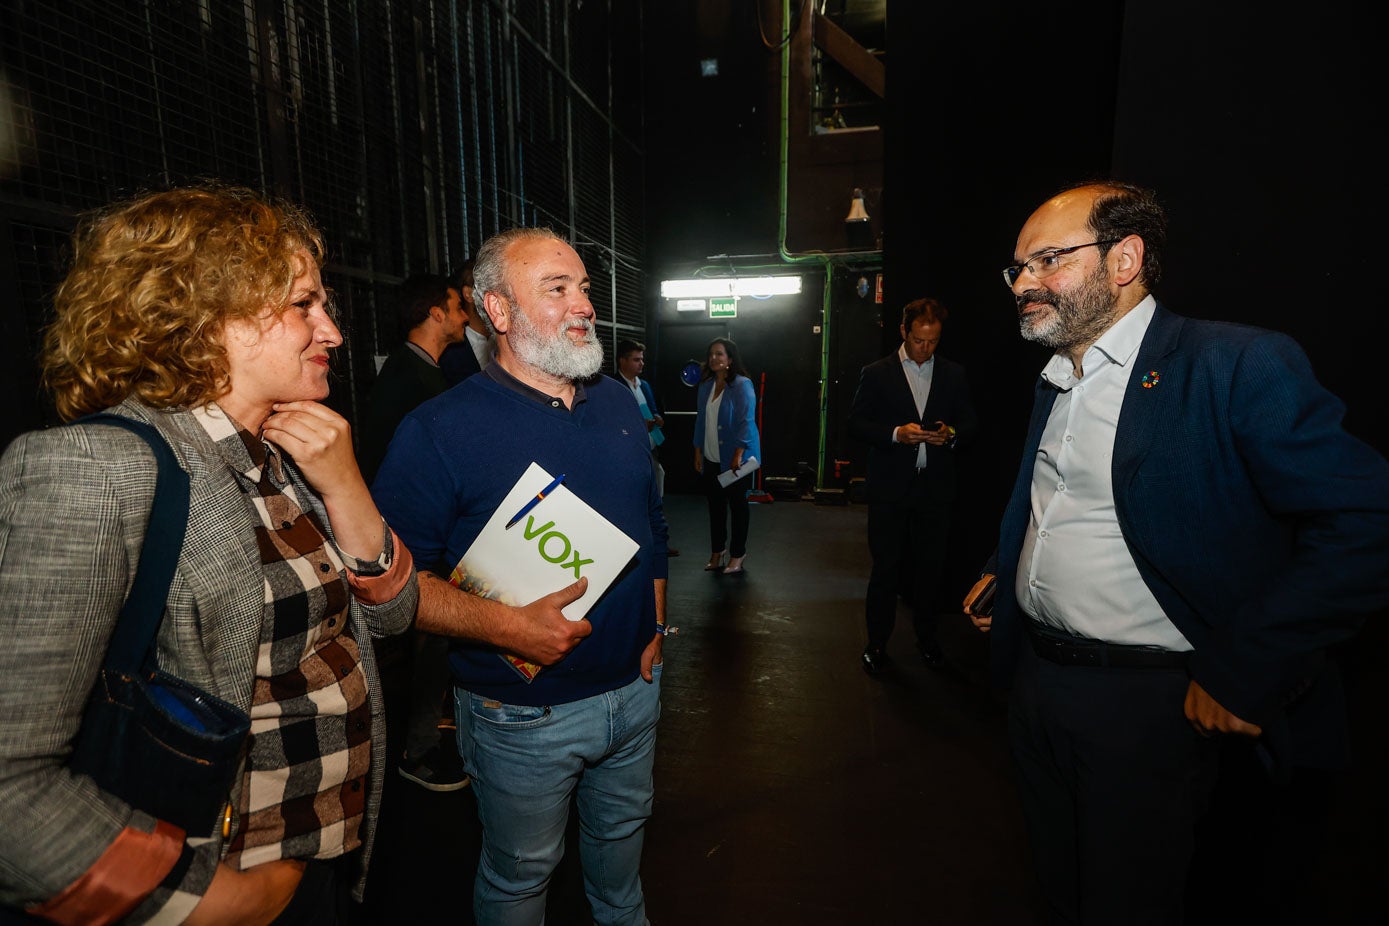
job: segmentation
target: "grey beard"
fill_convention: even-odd
[[[1040,323],[1035,323],[1026,316],[1020,315],[1018,320],[1020,335],[1026,340],[1041,344],[1049,348],[1057,349],[1062,346],[1059,335],[1064,323],[1055,309],[1055,303],[1050,303],[1053,307],[1053,315],[1045,321]]]
[[[581,345],[571,341],[563,327],[553,338],[546,338],[533,326],[523,312],[513,312],[513,323],[511,335],[511,346],[518,359],[524,364],[551,376],[568,381],[583,380],[595,375],[601,367],[603,358],[602,346],[593,336],[594,328],[590,320],[583,320],[589,342]]]
[[[1052,317],[1039,325],[1033,325],[1026,316],[1019,316],[1020,333],[1023,338],[1055,350],[1068,350],[1080,344],[1093,343],[1113,323],[1116,300],[1110,297],[1104,267],[1099,267],[1075,290],[1069,294],[1054,293],[1044,290],[1031,290],[1016,298],[1019,305],[1031,301],[1050,305],[1053,310]]]

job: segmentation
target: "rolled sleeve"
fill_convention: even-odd
[[[355,597],[359,602],[369,605],[382,605],[395,599],[415,576],[413,557],[394,532],[387,527],[382,552],[378,560],[363,562],[344,555],[344,561],[348,568],[347,579]]]
[[[156,820],[150,832],[128,825],[84,873],[55,896],[41,904],[27,908],[29,912],[65,926],[102,926],[122,919],[156,888],[185,851],[183,831],[169,823]]]

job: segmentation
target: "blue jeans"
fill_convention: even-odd
[[[483,829],[482,849],[474,887],[474,914],[477,926],[538,926],[544,921],[547,884],[564,851],[564,838],[571,796],[577,788],[581,859],[586,893],[598,926],[642,926],[647,922],[639,872],[645,822],[652,810],[654,749],[659,712],[660,665],[655,667],[651,684],[639,677],[623,688],[575,702],[544,707],[506,705],[455,687],[455,707],[459,752],[470,777]]]

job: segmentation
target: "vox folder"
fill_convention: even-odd
[[[586,577],[590,581],[584,595],[562,609],[568,620],[581,620],[638,551],[639,545],[561,483],[510,528],[505,525],[533,498],[553,482],[553,476],[533,461],[508,493],[453,570],[449,581],[463,590],[515,606],[524,605]],[[529,683],[543,667],[510,654],[500,656]]]

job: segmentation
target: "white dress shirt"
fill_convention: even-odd
[[[465,326],[465,334],[469,345],[472,349],[479,364],[479,369],[485,369],[492,360],[494,347],[492,338],[487,335],[476,332],[471,326]]]
[[[1116,514],[1112,481],[1113,448],[1118,419],[1137,353],[1156,308],[1151,295],[1107,330],[1082,358],[1083,379],[1075,378],[1071,358],[1058,352],[1040,374],[1059,392],[1044,429],[1033,470],[1030,517],[1016,576],[1015,591],[1021,609],[1042,623],[1069,634],[1116,643],[1154,646],[1183,652],[1193,648],[1166,616],[1141,576],[1124,540]]]
[[[934,355],[923,363],[919,364],[908,359],[904,342],[898,353],[908,383],[916,406],[918,419],[924,414],[924,409],[929,396],[933,378],[934,362]],[[917,444],[917,456],[916,467],[919,471],[927,466],[927,454],[925,442]],[[892,437],[893,442],[898,442],[898,428],[894,428]]]

